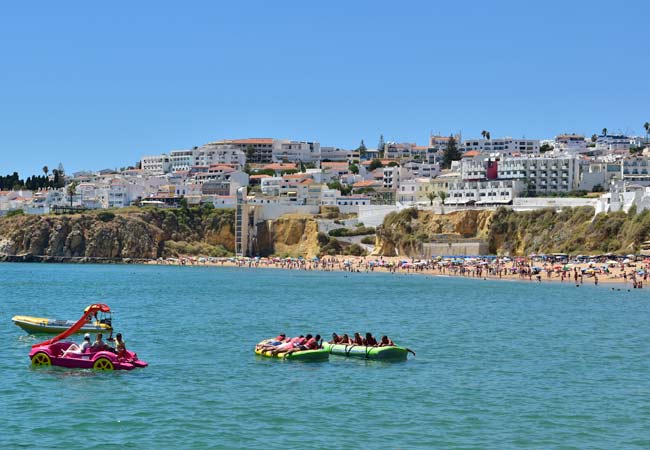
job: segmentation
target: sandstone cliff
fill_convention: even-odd
[[[114,213],[106,211],[72,215],[22,215],[0,219],[0,255],[5,259],[14,260],[18,259],[29,260],[77,258],[96,259],[146,259],[179,254],[188,254],[187,250],[197,250],[204,254],[224,254],[234,249],[234,212],[227,210],[215,210],[208,208],[193,208],[180,210],[128,209]],[[201,243],[199,247],[191,248],[190,243]]]
[[[319,247],[317,239],[318,230],[318,226],[314,217],[310,215],[294,214],[288,214],[274,220],[270,220],[258,225],[256,250],[261,255],[275,255],[296,257],[300,256],[310,258],[318,255],[319,251]]]
[[[455,212],[444,215],[438,215],[428,211],[419,211],[415,209],[408,209],[395,213],[389,214],[382,225],[377,230],[376,246],[373,254],[378,255],[393,256],[397,254],[404,255],[417,255],[421,254],[420,248],[422,243],[430,241],[438,236],[443,235],[458,239],[465,238],[483,238],[487,240],[492,212],[480,210],[472,210]]]
[[[592,207],[564,208],[560,212],[550,209],[522,212],[516,212],[506,208],[500,208],[495,211],[459,211],[442,216],[423,211],[409,209],[387,215],[382,226],[377,229],[377,242],[374,254],[392,256],[396,254],[414,256],[421,254],[421,245],[444,235],[452,239],[477,238],[487,242],[492,254],[519,256],[535,253],[581,253],[588,254],[613,252],[618,254],[639,253],[650,239],[650,210],[637,214],[633,209],[628,214],[621,212],[595,215]]]

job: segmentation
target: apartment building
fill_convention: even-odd
[[[621,180],[644,186],[650,186],[650,158],[642,156],[630,157],[620,160],[620,176]]]
[[[272,146],[272,160],[276,162],[301,162],[306,163],[321,161],[321,150],[319,142],[294,141],[286,140],[274,140]]]
[[[165,154],[160,155],[144,156],[141,159],[141,168],[145,174],[150,175],[162,175],[169,172],[171,167],[171,164],[169,156]]]
[[[568,192],[577,189],[579,183],[580,165],[579,160],[573,157],[561,157],[557,158],[545,157],[530,157],[506,157],[498,161],[497,176],[498,180],[518,180],[522,182],[527,190],[532,190],[541,195],[554,192]]]
[[[335,147],[320,147],[321,157],[321,161],[344,162],[351,163],[356,160],[360,160],[360,153],[356,150],[348,150],[342,149]]]
[[[485,206],[511,204],[513,200],[523,189],[523,182],[516,180],[494,180],[490,181],[463,181],[450,183],[448,188],[447,197],[444,204],[451,205],[481,205]]]
[[[428,204],[432,201],[428,198],[429,194],[434,193],[434,187],[429,178],[417,178],[415,179],[407,180],[401,183],[397,192],[396,201],[405,204],[414,204],[418,203],[423,204]]]
[[[622,135],[601,135],[597,137],[595,148],[596,151],[602,154],[609,154],[613,153],[624,154],[628,154],[631,146],[631,140],[628,136]]]
[[[196,156],[196,150],[174,150],[169,153],[170,167],[171,172],[189,171],[191,167],[197,165]]]
[[[503,155],[511,155],[515,153],[524,154],[535,154],[539,153],[540,144],[539,140],[523,139],[517,139],[509,137],[497,139],[471,139],[463,141],[460,147],[466,152],[472,151],[476,151],[480,153],[499,153]]]
[[[587,144],[583,135],[569,134],[564,134],[556,136],[554,144],[554,152],[559,153],[565,152],[571,154],[577,154],[586,153],[588,150]]]

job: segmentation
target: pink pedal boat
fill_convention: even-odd
[[[104,304],[94,304],[86,308],[83,316],[67,330],[53,338],[38,344],[33,345],[29,355],[31,362],[33,366],[59,366],[68,368],[91,369],[107,371],[118,370],[131,370],[137,367],[146,367],[149,363],[139,360],[136,353],[126,350],[119,353],[108,351],[86,351],[82,353],[74,349],[78,346],[72,342],[61,342],[87,323],[87,318],[96,312],[109,312],[110,308]]]

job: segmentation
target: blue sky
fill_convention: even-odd
[[[494,136],[545,138],[563,132],[592,134],[604,128],[641,135],[643,122],[650,120],[650,7],[640,0],[620,2],[587,1],[539,2],[504,1],[408,2],[385,1],[133,2],[13,2],[4,5],[0,17],[0,173],[38,174],[45,163],[52,169],[61,161],[68,171],[132,165],[140,156],[189,147],[222,138],[273,137],[320,141],[322,145],[356,147],[361,139],[374,148],[381,132],[389,140],[425,143],[429,132],[461,132],[466,137],[478,137],[484,128]]]

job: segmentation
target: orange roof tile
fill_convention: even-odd
[[[322,168],[343,168],[347,169],[349,166],[347,162],[322,162],[321,165]]]
[[[366,187],[377,186],[382,184],[375,180],[363,180],[357,182],[353,184],[353,187],[358,188],[362,187]]]
[[[284,179],[295,179],[306,178],[310,176],[304,173],[296,173],[294,174],[288,174],[283,176]]]
[[[475,150],[470,150],[472,151],[465,152],[462,156],[463,158],[468,157],[474,157],[479,155],[481,153]]]
[[[237,144],[272,144],[274,139],[270,138],[246,138],[244,139],[237,139],[225,141],[226,142]]]
[[[294,170],[297,168],[296,164],[290,163],[274,163],[263,166],[263,170]]]

